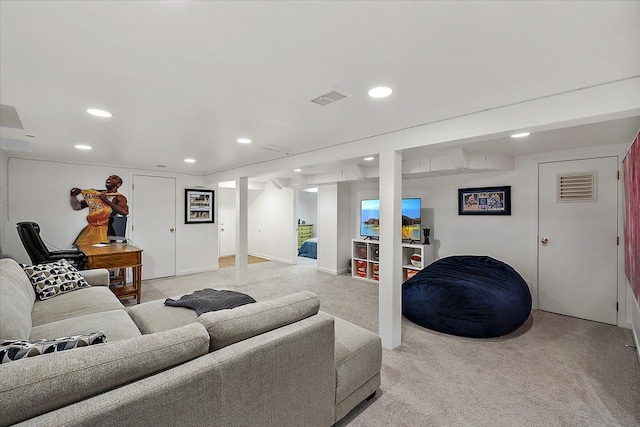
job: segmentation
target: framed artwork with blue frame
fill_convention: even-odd
[[[511,186],[501,186],[499,187],[483,187],[458,189],[458,210],[459,215],[511,215]]]

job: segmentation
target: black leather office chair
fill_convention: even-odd
[[[77,250],[63,250],[49,251],[40,236],[40,228],[38,224],[34,222],[19,222],[17,225],[17,230],[24,247],[28,254],[33,264],[38,264],[65,259],[79,270],[84,269],[85,257],[83,253]]]

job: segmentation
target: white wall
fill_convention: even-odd
[[[296,190],[295,214],[295,218],[296,224],[299,219],[307,224],[314,224],[313,237],[317,236],[317,232],[316,228],[318,219],[318,193],[312,193],[300,190]]]
[[[176,178],[176,275],[185,274],[217,268],[217,225],[213,224],[184,225],[184,189],[203,185],[203,178],[183,174],[161,173],[105,166],[84,165],[47,161],[22,159],[13,157],[8,159],[7,219],[3,224],[6,230],[1,241],[4,256],[12,257],[20,262],[30,262],[15,230],[15,223],[22,221],[34,221],[40,224],[42,236],[55,247],[69,248],[80,231],[86,224],[86,211],[74,211],[69,204],[69,192],[72,187],[86,187],[104,188],[106,178],[113,173],[123,178],[124,185],[118,190],[129,198],[133,174],[156,176],[168,176]],[[133,206],[130,201],[130,209],[144,209],[144,206]]]
[[[297,254],[296,249],[296,221],[294,217],[294,190],[289,188],[277,188],[269,181],[263,191],[250,191],[248,205],[248,245],[250,254],[273,260],[288,263],[295,263]]]
[[[319,186],[318,197],[318,228],[317,267],[318,271],[334,274],[339,274],[347,272],[351,251],[349,222],[351,217],[351,189],[348,183],[332,183]]]

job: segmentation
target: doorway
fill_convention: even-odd
[[[618,250],[617,246],[618,190],[618,156],[578,160],[540,163],[538,172],[538,231],[538,275],[539,309],[556,313],[615,325],[617,321],[617,276]]]
[[[140,175],[133,175],[133,187],[132,191],[133,199],[131,238],[134,245],[143,249],[143,261],[142,280],[171,276],[175,276],[175,240],[176,184],[176,178]]]

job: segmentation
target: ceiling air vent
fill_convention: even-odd
[[[263,145],[262,148],[269,151],[279,152],[283,152],[287,151],[287,148],[285,147],[280,146],[272,144],[266,144],[268,145]]]
[[[329,92],[319,96],[311,100],[311,102],[321,106],[325,106],[345,98],[350,95],[342,93],[332,88]]]
[[[592,172],[559,174],[557,180],[557,202],[591,202],[596,201],[596,171]]]

